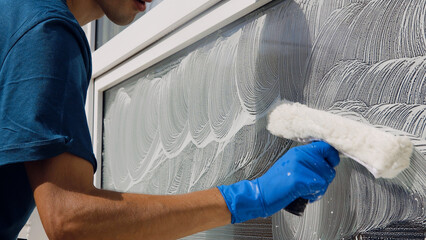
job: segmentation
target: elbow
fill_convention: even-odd
[[[43,226],[47,235],[50,240],[60,240],[77,239],[81,240],[87,238],[84,233],[88,234],[87,233],[87,224],[84,224],[87,217],[86,205],[72,196],[66,195],[68,196],[64,198],[58,198],[61,200],[59,201],[50,202],[50,204],[43,204],[42,208],[39,211]]]
[[[58,213],[60,214],[50,215],[49,218],[44,220],[43,223],[44,228],[47,235],[50,240],[62,240],[75,239],[79,239],[78,234],[80,231],[78,224],[77,224],[73,221],[70,220],[73,218],[66,214],[62,214]]]

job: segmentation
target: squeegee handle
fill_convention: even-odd
[[[292,202],[284,208],[287,212],[291,213],[298,216],[302,216],[307,204],[308,204],[309,200],[302,198],[298,198]]]

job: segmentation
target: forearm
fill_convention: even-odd
[[[64,216],[72,216],[72,219],[64,219],[62,223],[64,237],[69,237],[75,239],[175,239],[198,232],[230,223],[231,217],[224,200],[217,188],[208,190],[181,195],[172,195],[166,196],[123,193],[94,189],[88,194],[79,194],[63,199],[63,204],[71,206],[69,210],[74,214],[64,214]]]
[[[174,239],[212,228],[230,223],[231,215],[223,198],[218,189],[213,189],[181,195],[167,196],[122,193],[97,189],[93,185],[93,173],[90,163],[71,154],[65,153],[53,158],[41,161],[29,162],[25,164],[29,180],[34,193],[34,198],[44,227],[50,239],[97,239]]]

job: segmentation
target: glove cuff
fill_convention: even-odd
[[[260,188],[259,187],[257,179],[250,181],[244,180],[231,185],[223,185],[218,187],[219,190],[224,198],[228,208],[231,213],[231,224],[237,223],[244,222],[248,220],[260,217],[267,217],[268,215],[265,210]]]

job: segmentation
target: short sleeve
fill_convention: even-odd
[[[10,50],[1,66],[0,75],[0,166],[17,162],[35,161],[50,158],[65,152],[71,153],[89,161],[96,171],[96,162],[93,152],[92,145],[84,108],[87,89],[91,73],[90,51],[82,30],[72,22],[59,18],[52,18],[39,23],[23,35]]]

